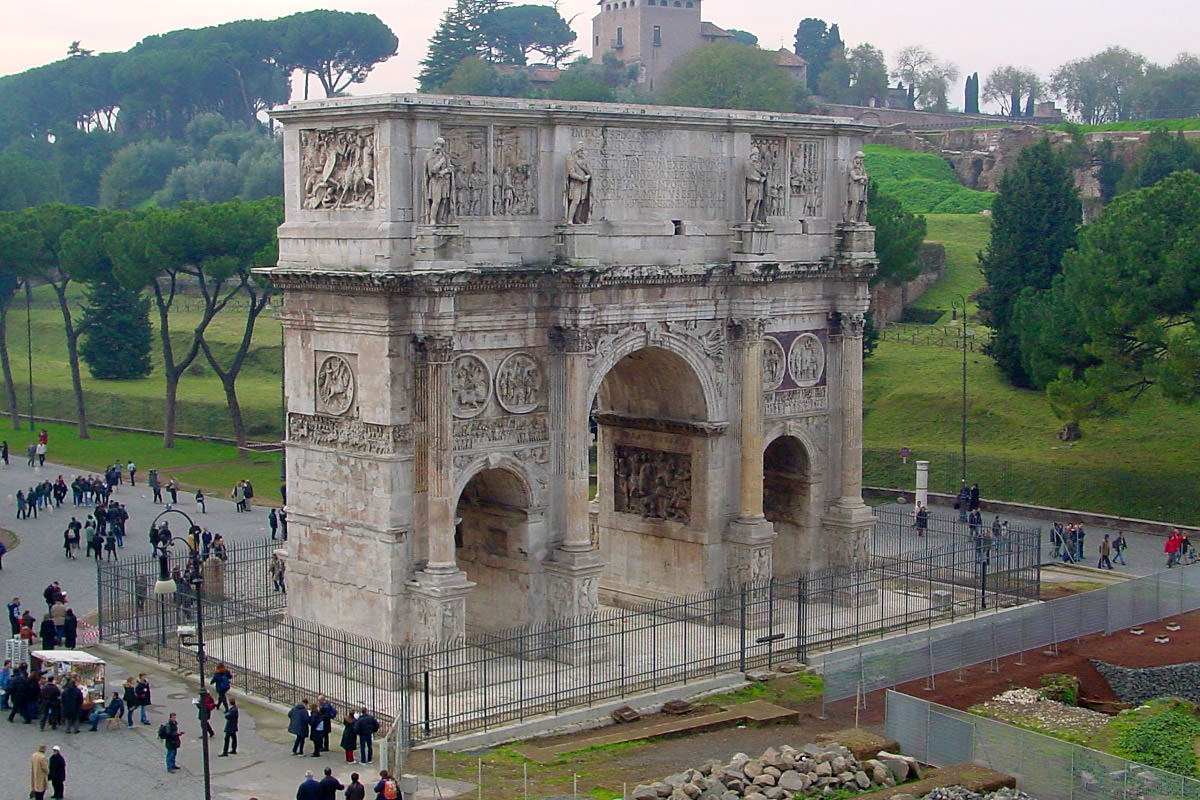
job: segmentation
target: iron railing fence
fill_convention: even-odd
[[[871,537],[854,568],[836,568],[715,589],[689,595],[603,608],[586,616],[500,630],[475,630],[450,643],[401,647],[286,616],[284,595],[270,582],[271,540],[230,547],[219,596],[206,596],[213,579],[206,582],[205,635],[209,658],[229,665],[240,688],[286,705],[324,693],[341,709],[369,706],[384,720],[398,720],[384,745],[392,759],[416,742],[479,730],[667,687],[812,657],[813,653],[1038,599],[1040,531],[1014,528],[1002,542],[981,539],[953,520],[932,520],[925,536],[918,536],[907,513],[880,508]],[[183,592],[163,597],[152,594],[159,564],[153,556],[98,564],[101,639],[183,667],[195,664],[195,652],[178,641],[176,626],[193,622],[196,599]]]
[[[973,619],[956,626],[931,627],[879,641],[865,643],[825,655],[822,660],[823,698],[826,704],[921,679],[932,680],[939,674],[1049,646],[1061,641],[1099,633],[1109,634],[1133,626],[1200,609],[1200,565],[1188,565],[1125,581],[1084,593],[1010,609],[1000,614]]]
[[[978,764],[1015,777],[1018,789],[1040,800],[1126,800],[1137,797],[1200,798],[1200,782],[1195,779],[1053,737],[893,691],[887,691],[885,734],[899,743],[901,752],[938,767],[964,763]]]

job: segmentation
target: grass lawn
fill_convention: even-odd
[[[961,294],[970,300],[972,294],[984,286],[984,280],[978,264],[977,254],[985,248],[990,237],[990,217],[979,214],[930,214],[925,216],[927,221],[927,240],[942,243],[946,249],[946,270],[942,278],[919,298],[914,304],[917,308],[949,310],[956,295]],[[971,301],[968,306],[973,315],[975,304]]]

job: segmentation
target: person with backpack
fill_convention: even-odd
[[[160,726],[157,737],[164,742],[165,749],[166,767],[168,773],[173,772],[179,769],[176,763],[177,752],[180,746],[184,732],[179,728],[176,713],[172,712],[169,716],[168,721]]]
[[[1127,549],[1127,543],[1122,530],[1118,530],[1117,536],[1113,541],[1112,545],[1113,555],[1113,562],[1127,565],[1122,553]]]
[[[355,733],[358,739],[360,754],[360,763],[369,764],[373,759],[373,735],[379,730],[379,724],[375,717],[369,713],[367,708],[363,707],[355,722]]]
[[[216,668],[209,682],[217,689],[218,697],[216,701],[216,705],[228,710],[227,694],[231,686],[232,672],[228,669],[224,663],[219,663]]]
[[[380,771],[380,779],[375,785],[374,790],[376,793],[376,800],[397,800],[399,797],[399,787],[395,778],[386,769]]]
[[[206,736],[211,738],[215,736],[215,732],[211,725],[210,720],[213,712],[217,706],[210,693],[205,690],[198,701],[199,707],[199,717],[202,729],[201,734],[202,737]]]

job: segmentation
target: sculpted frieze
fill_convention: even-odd
[[[538,361],[529,353],[519,352],[507,356],[496,371],[495,388],[497,400],[505,410],[515,414],[522,414],[531,412],[544,402],[544,375]]]
[[[687,524],[690,520],[691,488],[691,454],[669,452],[617,444],[614,455],[614,510],[647,518],[672,521]]]
[[[301,175],[303,183],[302,208],[309,209],[374,208],[376,195],[375,142],[374,128],[369,127],[314,130],[301,130],[299,134]]]
[[[691,320],[643,323],[624,326],[598,327],[589,330],[590,351],[588,360],[590,367],[594,367],[614,354],[617,342],[631,335],[644,336],[647,345],[662,345],[670,335],[684,339],[710,361],[714,372],[721,373],[725,371],[725,360],[728,342],[725,323],[713,320]]]
[[[479,415],[486,406],[491,393],[491,381],[487,366],[480,358],[472,354],[462,354],[455,359],[452,366],[451,385],[452,411],[455,417],[469,418]]]
[[[412,429],[410,425],[384,425],[364,422],[357,419],[332,417],[288,412],[288,441],[296,443],[324,447],[371,455],[394,455],[412,442]]]
[[[782,346],[778,340],[773,337],[768,336],[764,338],[762,361],[762,378],[764,391],[773,391],[779,387],[784,378],[786,367],[786,357]]]
[[[785,216],[787,212],[787,199],[786,140],[780,137],[752,136],[751,141],[752,150],[757,149],[759,160],[759,168],[764,179],[761,218]]]
[[[823,213],[824,193],[824,164],[821,139],[795,139],[790,142],[791,153],[790,168],[790,188],[793,201],[793,211],[795,215],[804,218],[820,217]]]
[[[826,411],[828,407],[826,387],[822,385],[767,393],[764,400],[764,415],[768,417],[777,417],[816,413]]]
[[[788,371],[795,384],[799,387],[808,387],[816,385],[823,375],[825,363],[825,350],[823,344],[817,336],[811,333],[802,333],[793,340],[788,352]]]
[[[510,126],[496,126],[493,130],[493,183],[492,214],[498,216],[510,216],[533,215],[537,213],[536,197],[536,130],[530,127]]]
[[[319,413],[323,413],[338,416],[345,414],[352,408],[356,392],[356,381],[354,368],[351,362],[352,356],[337,354],[328,354],[319,360],[316,371],[314,396],[316,409]]]
[[[489,449],[496,445],[513,444],[529,444],[546,442],[550,438],[546,414],[530,414],[519,416],[508,416],[495,419],[458,419],[453,422],[454,451],[463,451],[479,449]]]
[[[487,128],[483,126],[443,126],[441,130],[455,175],[455,210],[457,216],[480,216],[488,213],[489,199]]]

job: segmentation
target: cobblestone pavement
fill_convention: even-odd
[[[92,509],[84,506],[72,507],[69,491],[62,508],[39,511],[38,518],[16,519],[15,493],[43,480],[55,481],[61,474],[68,485],[81,470],[48,462],[42,468],[28,468],[23,458],[12,458],[10,467],[0,469],[0,527],[13,532],[20,540],[4,558],[4,568],[0,573],[0,594],[6,604],[15,595],[40,619],[45,610],[42,591],[52,581],[59,580],[68,597],[68,605],[83,619],[93,614],[98,606],[95,563],[83,556],[84,547],[82,543],[75,560],[67,560],[63,550],[63,531],[73,515],[83,523]],[[206,500],[207,513],[201,514],[192,493],[181,489],[177,508],[230,542],[269,536],[268,508],[259,506],[246,513],[237,512],[231,500],[214,497]],[[148,525],[165,506],[152,503],[152,493],[139,469],[137,485],[120,484],[111,497],[126,506],[130,517],[126,524],[125,547],[117,552],[142,555],[150,552]],[[186,526],[178,514],[166,516],[177,536],[186,533]],[[164,499],[169,500],[171,495],[164,491]]]

